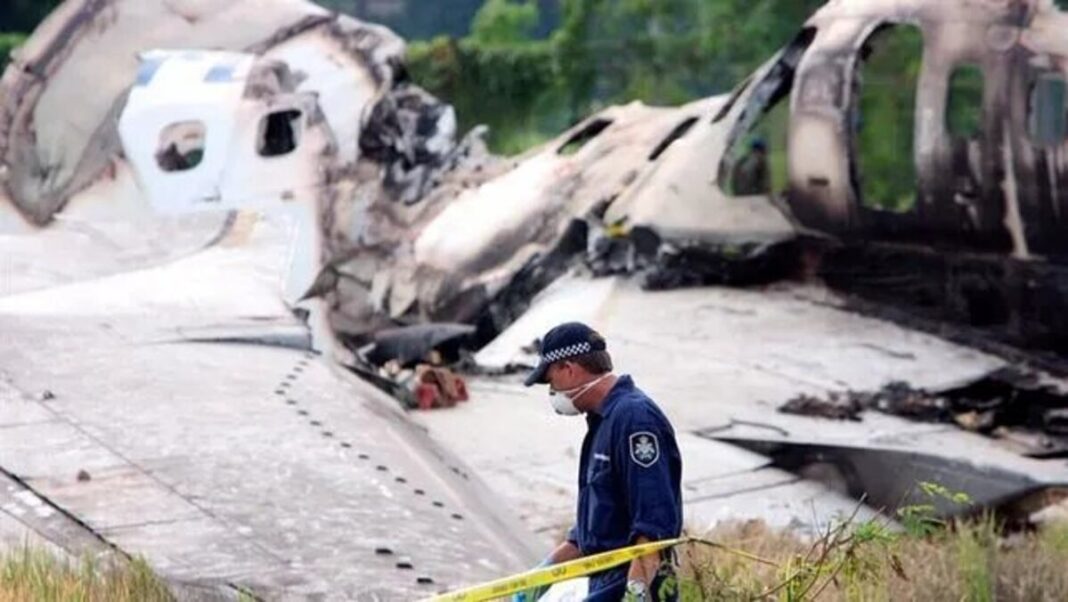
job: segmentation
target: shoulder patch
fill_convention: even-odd
[[[657,437],[653,432],[646,431],[632,433],[629,438],[629,446],[631,459],[637,464],[646,468],[650,467],[658,461],[660,455],[659,442]]]

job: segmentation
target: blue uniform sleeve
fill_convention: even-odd
[[[623,466],[622,474],[625,484],[630,522],[628,541],[633,543],[637,537],[642,536],[654,541],[678,537],[681,532],[682,523],[680,493],[678,484],[681,476],[681,459],[673,432],[669,426],[651,416],[639,416],[627,421],[621,434],[623,441],[616,448],[618,466]]]

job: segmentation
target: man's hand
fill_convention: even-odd
[[[581,553],[577,547],[572,542],[563,542],[544,560],[536,568],[543,568],[577,559],[581,557]],[[517,593],[512,596],[511,602],[534,602],[544,595],[549,588],[543,587],[527,591]]]
[[[654,552],[635,559],[631,562],[628,574],[628,601],[633,591],[634,598],[639,602],[649,599],[648,592],[659,568],[660,559],[659,552]],[[651,543],[649,539],[640,535],[632,544],[637,545]],[[643,593],[644,598],[637,593],[639,588]]]
[[[565,541],[558,546],[550,555],[548,559],[551,565],[559,564],[576,560],[582,557],[582,553],[573,542]]]

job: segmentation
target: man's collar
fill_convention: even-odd
[[[620,375],[617,379],[613,386],[608,392],[602,401],[599,408],[595,413],[603,418],[608,416],[618,403],[621,394],[634,388],[633,379],[628,375]]]

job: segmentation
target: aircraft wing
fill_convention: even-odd
[[[307,350],[307,333],[278,298],[275,280],[287,246],[269,225],[259,224],[251,234],[229,233],[217,246],[167,264],[0,298],[2,397],[0,401],[0,468],[41,502],[76,521],[78,537],[95,537],[129,554],[144,555],[163,576],[185,584],[238,587],[267,598],[302,596],[354,599],[411,599],[466,582],[495,578],[530,566],[537,559],[527,548],[522,529],[459,460],[436,445],[400,412],[394,401]],[[58,547],[79,548],[72,536],[41,529]],[[6,518],[27,520],[15,498]]]

